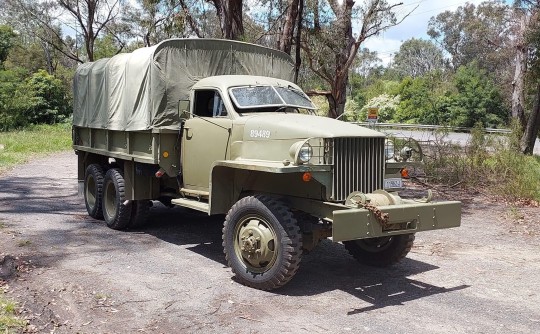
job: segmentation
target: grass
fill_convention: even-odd
[[[16,165],[26,162],[37,155],[43,155],[60,151],[69,150],[71,146],[71,125],[67,123],[62,123],[55,125],[38,125],[22,130],[6,132],[0,132],[0,173]]]
[[[0,289],[0,333],[11,333],[20,332],[26,325],[26,321],[21,319],[16,316],[16,303],[5,298],[3,293]]]
[[[449,144],[440,143],[429,149],[428,157],[425,157],[426,165],[426,173],[437,183],[450,186],[458,184],[462,187],[480,189],[484,192],[500,195],[510,200],[527,200],[540,201],[540,157],[521,154],[515,148],[515,140],[511,136],[506,140],[502,140],[498,137],[489,137],[478,131],[473,131],[471,140],[465,149]]]

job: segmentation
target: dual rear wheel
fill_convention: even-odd
[[[122,170],[118,168],[113,168],[109,169],[104,173],[103,168],[97,164],[92,164],[87,167],[85,176],[84,189],[85,202],[88,214],[95,219],[104,219],[108,227],[118,230],[141,227],[146,223],[150,206],[150,200],[145,200],[127,201],[125,194],[125,183]]]

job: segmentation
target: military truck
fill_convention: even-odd
[[[376,266],[388,266],[404,258],[411,248],[416,232],[460,226],[460,202],[453,201],[432,203],[427,199],[403,199],[396,193],[402,186],[400,172],[413,151],[409,146],[399,149],[380,132],[344,122],[314,115],[315,107],[305,93],[293,82],[294,64],[288,54],[260,46],[235,41],[204,39],[170,39],[153,46],[78,66],[74,80],[73,147],[78,156],[78,182],[90,217],[104,220],[110,228],[120,230],[141,227],[147,219],[150,206],[158,201],[168,206],[179,206],[213,215],[225,215],[223,230],[223,247],[227,262],[239,282],[258,289],[271,290],[285,285],[297,273],[303,252],[312,250],[320,240],[329,238],[342,244],[361,263]]]

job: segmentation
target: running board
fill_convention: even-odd
[[[195,200],[183,198],[179,198],[171,200],[171,203],[175,205],[192,209],[203,212],[208,213],[210,208],[208,203],[202,202]]]

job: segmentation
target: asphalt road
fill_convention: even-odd
[[[32,322],[31,330],[44,333],[274,333],[540,333],[540,270],[539,235],[526,227],[540,222],[537,209],[524,212],[474,198],[469,200],[463,211],[462,228],[417,234],[415,246],[407,259],[392,268],[376,269],[357,264],[340,244],[325,242],[313,252],[304,256],[300,270],[292,281],[282,289],[270,292],[259,291],[241,285],[231,279],[231,271],[226,267],[221,246],[221,226],[223,217],[208,217],[180,209],[152,208],[151,225],[140,230],[124,232],[109,230],[103,222],[90,219],[86,214],[82,198],[77,197],[76,158],[72,151],[33,161],[0,176],[0,255],[10,254],[19,257],[20,277],[9,281],[8,296],[22,302],[25,316]],[[530,216],[525,225],[510,223],[507,218],[519,214]]]

